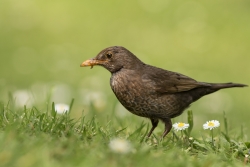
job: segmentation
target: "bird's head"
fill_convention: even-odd
[[[95,57],[91,59],[89,59],[80,64],[81,67],[91,66],[92,67],[96,65],[102,66],[112,73],[114,73],[124,68],[125,69],[130,69],[132,70],[137,68],[142,64],[143,64],[136,56],[125,48],[120,46],[111,46],[113,47],[109,47],[103,50]]]

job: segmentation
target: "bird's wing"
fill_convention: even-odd
[[[204,87],[211,86],[210,84],[201,82],[197,82],[197,81],[191,78],[181,74],[174,72],[165,70],[151,66],[149,66],[144,74],[140,75],[143,83],[147,88],[160,93],[174,93],[186,91],[199,87]]]

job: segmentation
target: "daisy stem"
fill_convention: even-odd
[[[214,140],[213,133],[213,129],[211,130],[212,142],[213,147],[214,145]]]
[[[183,134],[183,130],[181,130],[181,137],[182,149],[184,146],[184,141]]]

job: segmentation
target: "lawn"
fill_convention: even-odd
[[[153,166],[151,165],[164,166],[168,165],[175,166],[242,166],[248,162],[250,142],[244,141],[244,134],[243,130],[236,134],[232,134],[228,132],[228,122],[225,114],[224,117],[223,128],[219,127],[211,130],[203,130],[197,135],[192,136],[192,127],[183,131],[173,131],[167,137],[162,140],[159,133],[154,134],[150,139],[146,135],[149,129],[149,124],[142,121],[141,123],[132,121],[128,125],[134,127],[133,129],[126,126],[119,125],[126,122],[127,126],[129,122],[116,118],[110,118],[104,123],[99,122],[100,118],[94,117],[87,119],[83,111],[83,115],[77,119],[70,118],[70,113],[73,108],[73,99],[69,112],[59,114],[55,109],[55,105],[49,106],[47,111],[41,111],[35,107],[29,109],[25,107],[15,111],[12,100],[5,106],[1,104],[0,125],[1,131],[0,135],[1,151],[0,156],[1,162],[1,166],[53,166],[130,166]],[[190,125],[194,125],[192,111],[188,111],[188,117],[187,121]]]
[[[126,1],[78,1],[74,1],[3,0],[0,3],[0,145],[0,166],[117,166],[239,166],[248,165],[250,141],[250,109],[250,92],[249,87],[244,88],[226,89],[204,97],[190,106],[182,115],[172,120],[174,124],[180,122],[193,124],[192,128],[181,131],[172,130],[162,141],[160,137],[164,128],[161,122],[149,139],[145,136],[151,126],[149,120],[130,114],[117,100],[109,86],[110,73],[98,66],[91,69],[78,67],[84,60],[94,57],[103,49],[109,46],[117,45],[124,46],[140,58],[145,63],[187,75],[199,81],[212,82],[232,82],[250,84],[249,48],[250,42],[250,4],[248,0],[195,1],[171,1],[159,0],[152,2],[148,0]],[[211,131],[203,129],[203,124],[210,120],[216,120],[220,121],[220,126]],[[55,110],[57,104],[66,104],[69,108],[69,112],[62,114]]]

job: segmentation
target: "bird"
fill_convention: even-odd
[[[157,126],[160,120],[164,123],[165,127],[164,131],[161,137],[164,138],[169,133],[172,128],[172,124],[171,119],[182,114],[184,110],[190,106],[190,104],[204,96],[225,88],[242,87],[248,86],[248,85],[236,83],[214,83],[200,82],[185,75],[153,66],[143,62],[131,52],[127,49],[121,46],[112,46],[102,50],[96,57],[87,60],[81,63],[79,67],[85,67],[89,66],[93,69],[93,66],[101,66],[108,70],[111,74],[110,81],[110,85],[113,92],[122,105],[129,111],[134,114],[141,117],[150,118],[152,126],[146,137],[150,137]]]

